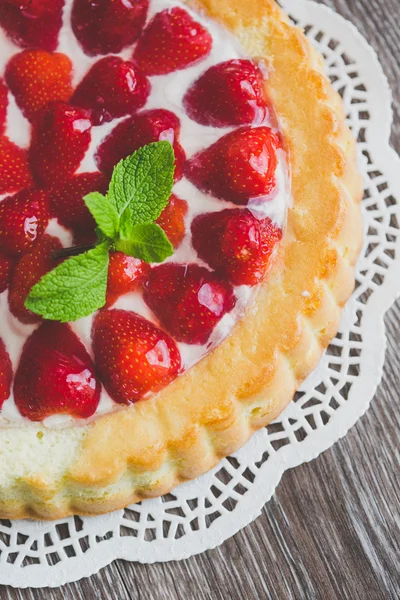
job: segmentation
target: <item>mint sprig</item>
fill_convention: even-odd
[[[25,302],[26,308],[46,319],[64,322],[73,321],[91,314],[105,305],[110,251],[117,250],[147,262],[162,262],[173,253],[173,248],[164,231],[154,221],[158,218],[170,199],[174,180],[174,152],[171,144],[166,141],[149,144],[119,163],[114,169],[108,192],[105,196],[98,192],[89,193],[83,200],[95,220],[98,240],[94,247],[78,255],[77,248],[65,249],[61,251],[62,255],[70,254],[70,257],[44,276],[32,289]]]

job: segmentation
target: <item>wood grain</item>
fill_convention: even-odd
[[[267,504],[258,520],[216,549],[182,562],[153,565],[134,564],[118,561],[91,578],[59,589],[37,590],[17,590],[0,586],[0,600],[34,599],[47,600],[135,599],[154,600],[247,599],[296,600],[398,600],[400,596],[400,504],[399,481],[400,417],[400,302],[387,315],[388,349],[384,378],[371,408],[345,438],[316,460],[286,473],[273,500]],[[348,19],[352,20],[375,48],[389,78],[394,95],[394,110],[393,145],[400,153],[400,0],[322,0]]]

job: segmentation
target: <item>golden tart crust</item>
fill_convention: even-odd
[[[197,477],[244,444],[253,432],[274,420],[289,403],[302,380],[314,369],[326,347],[337,331],[342,308],[354,288],[354,267],[362,241],[361,205],[362,187],[356,164],[355,143],[346,125],[342,102],[323,73],[322,60],[311,47],[300,30],[292,26],[273,0],[200,0],[189,3],[227,26],[238,38],[249,55],[266,61],[269,70],[268,89],[286,136],[291,165],[293,202],[283,243],[268,280],[262,286],[246,317],[237,325],[229,338],[201,362],[153,398],[99,419],[89,426],[56,431],[33,427],[21,430],[0,430],[0,516],[8,518],[37,517],[44,519],[56,519],[72,514],[97,514],[120,508],[139,500],[164,494],[183,481]]]

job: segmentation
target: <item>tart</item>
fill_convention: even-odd
[[[354,288],[354,267],[362,240],[360,204],[363,189],[356,165],[355,143],[345,123],[343,104],[324,74],[322,60],[273,0],[203,0],[182,3],[176,0],[137,0],[133,3],[83,0],[51,0],[27,4],[4,0],[0,12],[0,517],[56,519],[72,514],[99,514],[169,492],[178,484],[201,475],[244,444],[253,432],[274,420],[289,403],[302,380],[312,371],[338,328],[342,308]]]

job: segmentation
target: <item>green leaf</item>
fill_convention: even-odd
[[[118,240],[115,245],[116,249],[149,263],[153,262],[158,263],[163,262],[167,257],[172,255],[174,251],[173,247],[162,228],[158,225],[153,223],[145,223],[134,225],[131,231],[132,238],[128,240]]]
[[[119,227],[119,215],[114,203],[109,197],[97,192],[93,192],[84,197],[84,202],[95,220],[98,227],[103,234],[112,240],[117,236]]]
[[[169,201],[174,181],[174,164],[175,158],[172,145],[167,140],[150,144],[141,148],[130,156],[122,161],[115,167],[111,181],[108,194],[114,203],[121,218],[121,228],[127,222],[135,224],[152,222],[156,220]]]
[[[104,243],[81,255],[72,257],[66,260],[53,270],[46,274],[32,289],[25,303],[26,308],[46,319],[64,322],[74,321],[91,314],[103,306],[106,301],[106,294],[109,257],[109,243]]]

